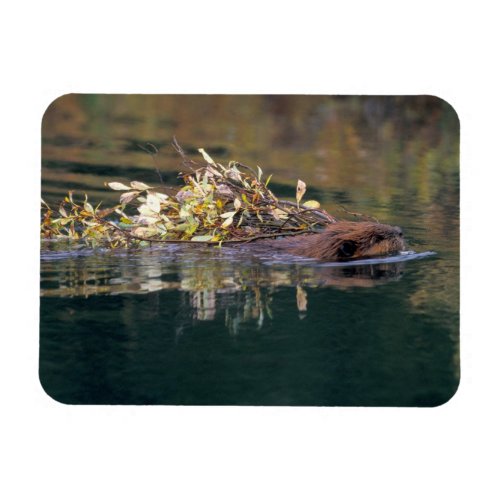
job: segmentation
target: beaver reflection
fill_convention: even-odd
[[[353,222],[343,221],[328,225],[324,231],[320,233],[286,237],[265,243],[273,248],[282,250],[288,253],[321,260],[334,261],[340,261],[388,255],[403,251],[405,247],[402,230],[398,227],[372,222]]]
[[[345,289],[360,287],[369,288],[389,282],[399,280],[403,274],[404,263],[399,262],[371,265],[361,265],[349,267],[323,268],[324,278],[321,282],[321,286],[327,286]]]

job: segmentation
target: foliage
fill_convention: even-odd
[[[99,209],[100,204],[94,207],[86,197],[82,202],[75,201],[71,191],[55,210],[43,202],[41,233],[43,238],[68,238],[81,241],[91,246],[128,247],[153,243],[197,243],[214,244],[247,242],[256,239],[312,232],[336,220],[321,208],[318,202],[311,200],[301,205],[300,202],[306,190],[306,184],[299,179],[296,194],[296,203],[278,199],[268,187],[271,175],[265,179],[262,169],[258,166],[253,168],[231,160],[227,166],[215,162],[203,149],[199,149],[204,161],[200,163],[188,158],[175,141],[174,146],[182,158],[184,167],[189,171],[178,174],[185,184],[179,188],[168,188],[162,185],[154,187],[135,180],[127,184],[119,182],[109,182],[106,186],[116,191],[122,191],[117,205],[107,209]]]

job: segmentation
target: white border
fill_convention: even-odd
[[[496,72],[498,29],[493,3],[479,1],[466,10],[457,3],[421,1],[409,7],[395,1],[291,4],[210,2],[183,2],[182,7],[155,2],[126,4],[44,2],[11,6],[3,15],[2,45],[4,49],[1,105],[3,126],[2,189],[2,307],[4,326],[1,338],[2,430],[3,479],[0,488],[6,498],[29,498],[33,493],[42,498],[155,498],[169,494],[176,498],[322,498],[337,493],[342,498],[403,498],[498,497],[497,466],[487,451],[498,449],[498,329],[494,316],[497,292],[489,291],[486,283],[497,283],[494,275],[498,237],[496,204],[498,187],[496,176],[499,106],[496,97],[500,85]],[[54,402],[45,395],[38,384],[38,244],[37,219],[39,191],[39,137],[41,116],[52,99],[69,92],[211,93],[438,94],[455,107],[461,120],[462,254],[462,378],[460,390],[449,403],[436,409],[107,407],[69,407]]]

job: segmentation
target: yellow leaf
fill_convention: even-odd
[[[157,235],[158,232],[156,228],[152,227],[138,227],[133,229],[132,229],[131,233],[135,236],[142,237],[151,237],[155,235]]]
[[[302,205],[308,208],[314,209],[318,209],[320,208],[320,204],[318,201],[314,200],[308,200]]]
[[[307,311],[307,294],[305,290],[300,286],[297,286],[296,291],[296,295],[297,307],[300,312],[304,312]]]

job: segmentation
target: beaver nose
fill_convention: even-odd
[[[395,225],[394,230],[397,235],[397,236],[402,237],[403,237],[403,233],[402,229],[398,226],[396,226]]]

